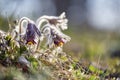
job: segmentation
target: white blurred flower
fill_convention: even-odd
[[[0,31],[0,36],[5,36],[6,32],[5,32],[1,30]]]

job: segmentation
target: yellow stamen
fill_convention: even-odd
[[[29,45],[33,45],[33,43],[31,41],[27,43]]]
[[[59,42],[58,46],[63,46],[64,43],[63,42]]]

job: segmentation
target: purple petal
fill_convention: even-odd
[[[39,36],[41,36],[41,34],[39,30],[36,26],[35,24],[29,23],[28,23],[25,36],[26,44],[29,42],[32,42],[33,44],[37,43],[35,42],[36,34]]]
[[[36,32],[39,37],[41,36],[41,33],[39,29],[33,24],[35,32]]]

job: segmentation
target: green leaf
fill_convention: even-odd
[[[96,72],[97,69],[93,66],[91,65],[90,64],[89,69],[90,71],[95,72]]]
[[[97,80],[96,76],[94,75],[92,76],[90,76],[89,80]]]

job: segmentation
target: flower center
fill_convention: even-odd
[[[29,45],[33,45],[34,43],[30,41],[31,42],[26,43]]]

